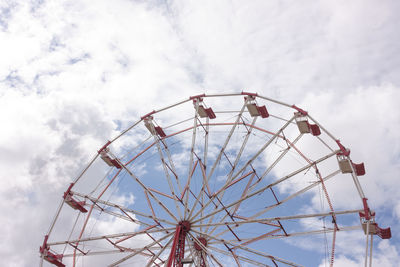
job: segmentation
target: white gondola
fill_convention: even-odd
[[[255,101],[255,97],[251,96],[250,96],[245,99],[249,101],[248,102],[246,105],[247,109],[251,116],[251,117],[260,116],[263,118],[265,118],[269,117],[269,114],[267,110],[265,105],[263,106],[258,106],[256,102]]]
[[[193,102],[195,110],[196,108],[196,101],[200,101],[199,105],[198,106],[198,113],[201,118],[206,118],[215,119],[216,117],[215,113],[214,112],[211,107],[207,108],[204,105],[201,98],[197,99],[194,99]]]
[[[100,156],[103,161],[109,166],[111,167],[115,167],[119,169],[121,169],[122,168],[120,164],[118,162],[116,158],[112,158],[109,154],[109,148],[104,148],[104,149],[100,151]]]
[[[310,124],[308,121],[307,116],[300,113],[301,112],[296,112],[295,115],[295,120],[299,130],[302,134],[306,133],[310,133],[315,136],[317,136],[321,134],[321,132],[319,126],[316,124]]]
[[[146,118],[145,117],[144,122],[146,127],[149,131],[151,134],[155,135],[159,135],[161,137],[166,137],[166,135],[162,128],[159,126],[155,126],[152,120],[153,118],[154,117],[150,116]]]
[[[338,155],[337,153],[337,158],[339,166],[340,169],[342,173],[352,173],[354,169],[357,176],[363,176],[365,173],[365,168],[364,163],[356,164],[349,160],[347,156],[339,153]]]
[[[340,169],[342,173],[352,173],[352,169],[351,164],[347,157],[348,156],[338,154],[337,157],[338,162],[339,166]]]

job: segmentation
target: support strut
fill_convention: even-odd
[[[176,230],[175,235],[170,254],[167,265],[167,267],[183,267],[184,262],[185,246],[186,235],[190,229],[190,222],[186,221],[182,221],[176,226]]]
[[[200,242],[199,244],[195,242],[194,245],[195,250],[197,251],[199,255],[198,260],[199,260],[198,265],[200,267],[206,267],[205,258],[206,255],[204,249],[202,248],[207,246],[207,240],[203,237],[201,237],[201,236],[196,239]],[[201,242],[201,246],[200,244]]]

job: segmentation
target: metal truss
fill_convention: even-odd
[[[350,151],[308,113],[298,107],[252,93],[243,92],[235,94],[198,95],[161,109],[150,112],[104,145],[68,188],[64,195],[40,249],[41,267],[45,261],[56,266],[83,266],[92,259],[101,258],[106,266],[132,265],[177,267],[192,266],[304,266],[306,262],[287,249],[289,243],[300,238],[321,242],[328,248],[327,240],[331,241],[329,255],[330,266],[334,265],[336,236],[345,231],[354,230],[367,235],[365,266],[372,264],[373,235],[390,238],[390,229],[379,228],[374,219],[375,213],[370,209],[358,178],[365,173],[363,164],[354,164],[350,158]],[[360,196],[360,203],[351,203],[356,209],[343,210],[334,208],[337,189],[332,191],[330,185],[341,185],[341,179],[351,179],[354,185],[354,194]],[[133,203],[115,201],[119,196],[132,192],[134,199]],[[321,205],[319,209],[311,200],[319,194]],[[112,233],[101,233],[104,224]],[[98,177],[99,169],[105,171],[105,176]],[[360,218],[361,224],[354,224],[354,218]]]

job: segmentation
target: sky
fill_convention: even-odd
[[[400,259],[400,229],[397,222],[400,218],[400,176],[400,110],[398,104],[400,97],[400,2],[395,0],[313,1],[164,1],[160,0],[140,1],[117,0],[113,1],[50,1],[42,0],[22,1],[2,0],[0,4],[0,121],[2,125],[0,133],[0,215],[1,235],[0,258],[9,266],[32,266],[39,262],[38,250],[63,193],[68,185],[96,152],[106,141],[150,111],[201,93],[249,91],[303,107],[352,150],[353,161],[365,163],[367,174],[361,178],[362,185],[381,226],[392,226],[392,240],[376,240],[374,247],[374,264],[382,266],[395,266]],[[338,254],[335,266],[361,266],[361,255]],[[343,248],[351,251],[350,245],[342,244]]]

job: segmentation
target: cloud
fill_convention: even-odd
[[[268,90],[269,94],[277,95],[289,102],[298,100],[305,91],[324,91],[331,90],[344,91],[359,85],[366,86],[383,81],[398,83],[398,79],[393,76],[393,64],[398,61],[397,57],[386,61],[395,49],[396,40],[390,27],[382,25],[398,24],[394,10],[398,3],[388,1],[376,8],[372,1],[354,2],[349,6],[343,3],[328,4],[323,2],[316,2],[299,5],[273,2],[256,2],[242,3],[226,1],[216,5],[209,1],[201,4],[193,2],[179,2],[173,2],[171,9],[179,32],[190,48],[200,59],[203,82],[206,87],[212,88],[215,82],[217,87],[234,89],[251,88],[257,91]],[[377,69],[376,65],[377,61],[381,63]],[[197,23],[205,20],[209,23]],[[383,49],[376,50],[378,46]]]
[[[366,175],[359,178],[362,185],[374,208],[382,207],[383,209],[388,203],[388,199],[392,206],[399,202],[397,196],[395,186],[399,183],[396,174],[400,169],[400,162],[398,157],[399,149],[398,137],[400,132],[400,113],[396,107],[396,99],[400,97],[399,88],[389,85],[383,85],[364,88],[360,88],[343,96],[331,94],[326,94],[320,95],[311,93],[306,96],[302,105],[308,108],[315,118],[323,125],[329,129],[337,129],[333,134],[347,147],[351,149],[351,157],[355,163],[364,162],[366,167]],[[344,195],[347,190],[340,185],[334,186],[333,184],[331,188],[336,192],[342,191]],[[346,206],[346,203],[341,203],[338,198],[338,206]]]
[[[398,250],[396,246],[390,245],[389,241],[383,240],[384,241],[379,241],[377,249],[374,250],[373,255],[372,264],[378,266],[385,266],[390,267],[395,266],[398,261],[400,257]],[[347,257],[340,254],[335,260],[335,266],[342,267],[351,267],[360,266],[364,265],[365,261],[365,256],[361,253],[354,257]],[[349,245],[346,249],[352,249]],[[321,267],[326,265],[322,264],[318,265]],[[360,251],[365,253],[365,251]]]

